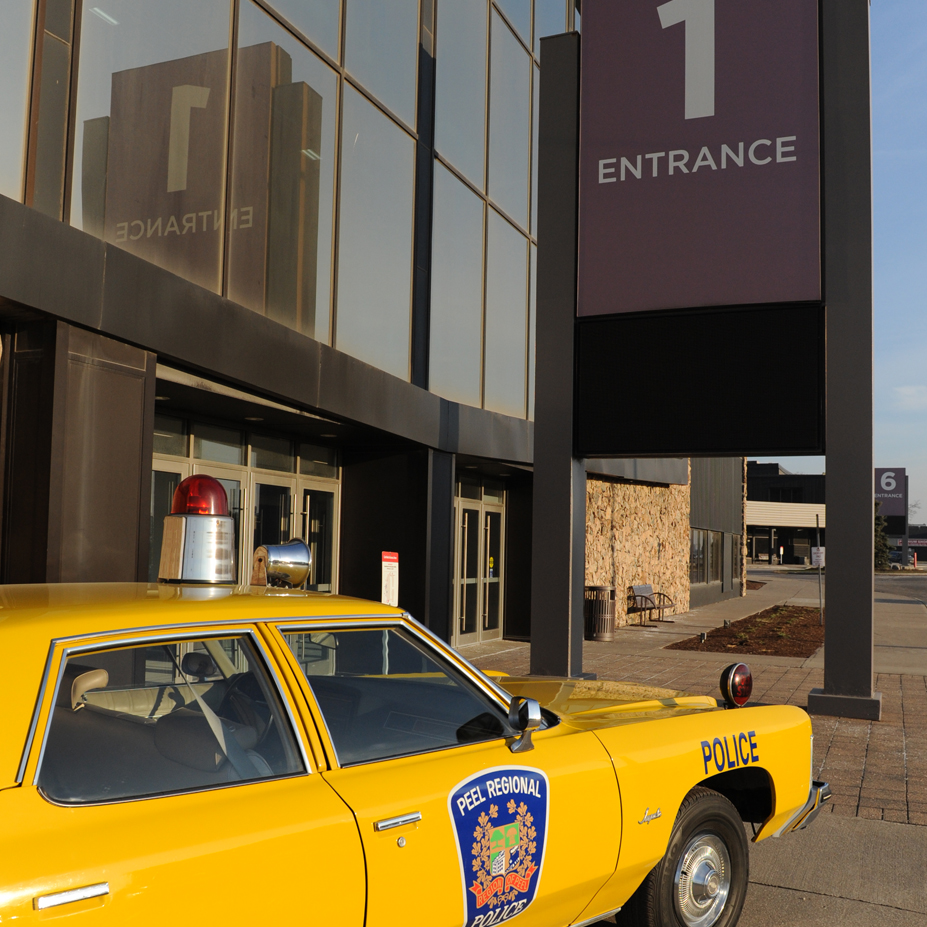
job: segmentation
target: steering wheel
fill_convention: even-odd
[[[218,715],[251,727],[255,730],[257,737],[256,745],[260,745],[272,727],[273,716],[266,708],[262,710],[259,703],[265,701],[259,685],[253,673],[249,671],[237,675],[230,684],[217,710]]]

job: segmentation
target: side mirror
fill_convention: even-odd
[[[532,732],[541,726],[543,719],[540,704],[535,699],[514,696],[510,704],[508,714],[508,720],[512,727],[522,733],[508,746],[512,753],[517,753],[533,750]]]

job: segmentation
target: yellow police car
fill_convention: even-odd
[[[805,826],[828,797],[827,786],[811,781],[811,726],[805,712],[790,706],[732,708],[711,698],[613,682],[543,680],[483,675],[399,609],[359,600],[259,586],[236,588],[163,583],[159,585],[0,586],[0,643],[4,657],[0,743],[0,923],[26,924],[68,917],[67,925],[160,925],[170,923],[470,926],[592,924],[616,912],[629,923],[694,927],[736,924],[748,886],[748,845],[743,822],[751,822],[757,841]],[[731,707],[749,695],[745,666],[726,675]]]

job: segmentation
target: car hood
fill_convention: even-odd
[[[713,697],[693,695],[682,691],[627,682],[600,680],[578,680],[509,676],[498,676],[494,681],[513,695],[534,698],[544,707],[555,713],[572,726],[590,729],[701,711],[718,709],[718,702]]]

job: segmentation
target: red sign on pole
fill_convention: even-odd
[[[818,18],[818,0],[584,0],[581,105],[579,316],[678,308],[811,301],[821,300]]]

